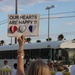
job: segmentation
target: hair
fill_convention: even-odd
[[[37,59],[33,61],[28,68],[26,72],[26,75],[51,75],[50,72],[49,68],[45,62],[42,61],[44,60],[38,59]]]
[[[63,65],[58,65],[57,67],[57,71],[63,71],[64,69]]]
[[[17,69],[17,63],[14,63],[13,67],[16,69]]]
[[[4,60],[4,65],[7,65],[8,63],[8,61],[6,60]]]

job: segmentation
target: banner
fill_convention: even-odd
[[[39,34],[39,27],[40,15],[36,14],[28,14],[22,15],[24,14],[20,15],[16,14],[11,14],[13,15],[8,15],[8,36],[11,37],[18,37],[22,35],[29,36],[38,36]]]

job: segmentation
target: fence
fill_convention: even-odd
[[[11,70],[9,69],[4,69],[0,68],[0,75],[9,75],[10,74],[11,75]],[[63,75],[70,75],[70,72],[63,72]],[[51,75],[55,75],[56,72],[53,71],[52,73],[51,71]]]
[[[10,74],[11,75],[11,70],[10,69],[6,69],[0,68],[0,75],[9,75]]]
[[[70,75],[70,72],[63,72],[62,71],[63,75]],[[52,71],[54,72],[51,72],[51,75],[55,75],[56,72]]]

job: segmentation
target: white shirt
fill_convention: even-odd
[[[75,66],[74,64],[71,68],[70,75],[75,75]]]
[[[11,67],[7,65],[6,65],[1,68],[11,69]]]
[[[12,69],[12,75],[16,75],[16,71],[18,71],[16,69]]]
[[[54,75],[63,75],[63,73],[61,72],[56,72],[56,74]]]
[[[7,65],[6,65],[1,68],[7,69],[11,69],[11,67]],[[4,75],[10,75],[12,74],[8,72],[4,72]]]

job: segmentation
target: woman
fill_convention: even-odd
[[[24,75],[24,58],[23,60],[24,56],[24,50],[23,52],[24,47],[25,39],[23,35],[22,36],[18,38],[19,48],[19,50],[17,52],[18,56],[17,54],[17,60],[18,58],[17,63],[17,71],[16,75]]]
[[[23,52],[24,47],[25,39],[23,35],[19,38],[18,39],[19,47],[18,54],[17,59],[18,57],[17,68],[17,74],[15,75],[51,75],[50,72],[49,68],[46,63],[45,63],[40,59],[33,61],[28,68],[25,74],[24,71],[24,58],[23,60],[24,54],[24,50]]]
[[[46,63],[44,63],[41,59],[37,59],[35,60],[34,60],[28,68],[26,74],[27,75],[50,75],[50,71],[49,68]]]

